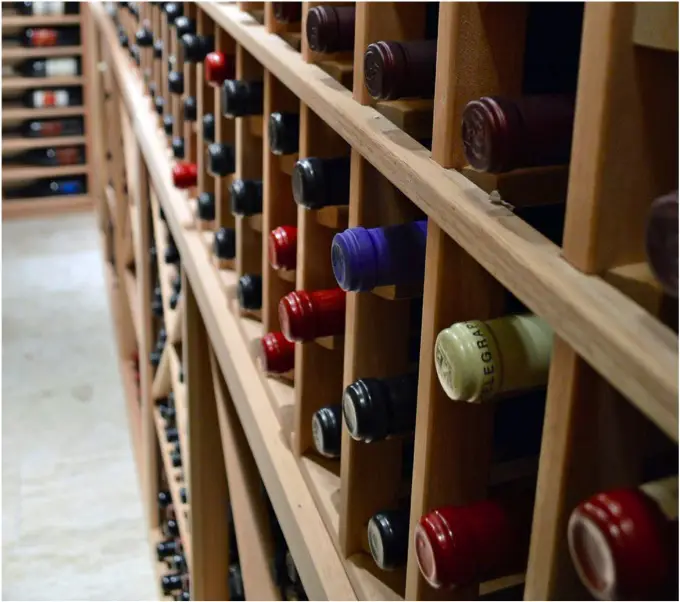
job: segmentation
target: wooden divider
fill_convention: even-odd
[[[277,111],[295,113],[299,113],[299,102],[296,96],[269,72],[264,71],[264,81],[263,126],[264,130],[263,147],[264,158],[262,239],[263,269],[262,318],[264,332],[279,331],[278,308],[279,300],[294,289],[295,277],[293,272],[275,270],[270,265],[268,259],[269,233],[278,226],[297,226],[297,207],[293,199],[291,179],[291,169],[297,159],[297,154],[280,156],[273,154],[270,149],[268,125],[270,115]]]
[[[269,150],[263,148],[265,122],[262,115],[236,118],[236,177],[245,180],[263,180],[263,153]],[[235,217],[237,244],[236,271],[239,277],[245,274],[262,274],[264,269],[263,258],[262,214],[246,217],[239,216]],[[263,82],[264,72],[262,66],[241,45],[236,46],[236,80]],[[253,311],[242,310],[245,314],[261,320],[261,310]]]
[[[221,177],[215,177],[216,227],[234,228],[235,224],[234,217],[231,212],[230,201],[230,186],[234,178],[234,174]],[[224,116],[221,107],[221,86],[213,88],[214,100],[215,128],[215,142],[234,146],[236,139],[235,121]],[[215,32],[215,50],[223,52],[226,57],[234,57],[236,50],[235,41],[225,32],[218,28]],[[235,262],[231,260],[220,262],[220,267],[233,269]]]
[[[184,121],[183,128],[177,130],[178,134],[184,137],[184,145],[185,161],[196,164],[197,160],[198,149],[194,129],[195,122],[184,120],[183,113],[184,111],[184,100],[189,97],[196,98],[198,87],[203,84],[198,78],[199,67],[202,63],[189,62],[185,61],[183,69],[184,85],[184,93],[180,98],[180,110]],[[198,29],[198,14],[200,10],[193,2],[185,2],[185,15],[195,21]],[[178,54],[183,55],[183,50]]]
[[[655,197],[677,188],[678,174],[677,115],[678,91],[678,54],[635,47],[631,42],[635,21],[636,6],[616,3],[586,5],[572,157],[569,185],[564,243],[564,259],[587,273],[610,275],[623,266],[642,263],[644,269],[632,273],[638,287],[625,282],[622,290],[658,316],[662,311],[663,295],[644,263],[644,227],[649,206]],[[552,360],[526,591],[526,599],[582,598],[587,595],[573,568],[566,545],[566,527],[570,512],[578,502],[605,488],[638,485],[644,477],[641,464],[646,453],[644,431],[653,427],[657,441],[665,437],[655,428],[562,340],[556,337]],[[627,115],[619,124],[618,115]],[[650,291],[638,296],[639,290]],[[621,280],[608,278],[614,284]]]

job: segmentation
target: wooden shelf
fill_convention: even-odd
[[[40,108],[40,109],[20,107],[4,107],[2,111],[2,123],[32,119],[83,116],[86,109],[82,106],[72,106],[69,107]]]
[[[126,295],[128,302],[137,342],[138,346],[141,346],[142,328],[141,318],[139,309],[140,307],[136,276],[130,268],[126,269],[124,274]]]
[[[83,145],[87,142],[84,136],[61,136],[63,137],[41,138],[7,137],[3,137],[2,142],[2,148],[3,152],[19,151],[31,149],[58,146]]]
[[[68,86],[81,86],[84,82],[83,76],[62,76],[60,77],[32,78],[24,77],[10,77],[2,79],[2,91],[11,90],[33,89]]]
[[[88,211],[92,210],[93,206],[92,199],[86,194],[84,195],[62,196],[2,200],[2,219],[32,218],[65,213]]]
[[[53,167],[23,167],[9,166],[3,169],[2,179],[3,183],[42,178],[54,178],[63,176],[82,175],[87,174],[89,167],[85,164],[80,165],[72,165]]]
[[[2,29],[3,31],[15,28],[27,27],[46,26],[50,25],[54,26],[77,25],[81,23],[81,16],[78,14],[72,15],[37,15],[25,16],[21,15],[11,16],[3,16],[2,21]]]
[[[165,422],[161,416],[159,407],[154,407],[153,411],[156,430],[162,458],[165,473],[168,481],[168,485],[176,512],[177,521],[187,563],[191,568],[191,538],[189,528],[189,521],[185,513],[189,508],[189,504],[185,504],[181,503],[180,489],[187,486],[185,481],[178,481],[179,475],[184,473],[181,468],[172,467],[171,452],[174,446],[168,442],[165,433]]]
[[[225,383],[212,352],[210,356],[223,452],[237,541],[249,543],[239,547],[239,560],[243,578],[246,600],[281,600],[280,592],[272,578],[268,559],[273,556],[273,545],[265,501],[260,494],[260,476],[238,417],[227,392]]]
[[[29,48],[18,46],[17,47],[5,48],[2,49],[2,57],[3,61],[7,61],[15,59],[23,59],[49,57],[79,56],[83,54],[83,46],[62,46],[38,48]]]

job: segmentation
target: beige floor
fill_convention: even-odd
[[[2,472],[2,528],[3,550],[2,598],[6,600],[151,600],[156,594],[137,477],[132,458],[122,391],[119,378],[111,319],[105,291],[95,218],[87,214],[46,219],[3,223],[2,231]]]

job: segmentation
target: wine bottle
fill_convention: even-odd
[[[181,487],[180,490],[180,499],[182,503],[186,504],[188,500],[188,493],[186,487]]]
[[[3,128],[3,134],[6,136],[18,135],[29,138],[41,138],[65,136],[78,136],[84,134],[84,124],[82,118],[61,118],[58,119],[26,120],[15,126],[7,126]]]
[[[2,43],[4,47],[8,46],[12,43],[31,48],[80,45],[80,31],[78,27],[44,28],[27,28],[16,35],[7,36],[3,36]]]
[[[653,273],[662,286],[666,293],[676,298],[678,297],[678,190],[654,199],[648,214],[645,239],[645,247],[648,262]]]
[[[312,432],[313,440],[316,451],[324,457],[333,458],[339,458],[341,449],[342,420],[341,415],[342,411],[341,406],[338,404],[321,408],[315,412],[312,418]]]
[[[399,41],[381,41],[370,44],[364,55],[364,83],[370,95],[377,100],[394,100],[408,97],[431,98],[434,94],[437,40]]]
[[[174,117],[170,114],[163,116],[163,127],[164,131],[167,136],[172,136],[174,129]]]
[[[182,73],[175,71],[171,71],[168,76],[168,88],[171,94],[180,95],[184,94],[184,78]]]
[[[325,336],[344,335],[346,292],[341,289],[336,289],[313,291],[294,291],[281,298],[278,308],[278,313],[282,332],[291,341],[308,341]]]
[[[340,287],[347,291],[368,291],[378,286],[393,285],[412,285],[422,283],[424,276],[425,252],[427,228],[427,221],[423,220],[399,225],[368,229],[361,227],[350,228],[334,236],[331,249],[331,258],[334,275]]]
[[[161,561],[170,556],[179,552],[180,550],[180,545],[176,539],[170,539],[158,543],[156,547],[157,557],[159,561]]]
[[[174,26],[175,21],[178,17],[183,16],[183,3],[179,2],[166,2],[164,9],[166,16],[167,21],[170,26]]]
[[[177,428],[172,427],[174,428],[170,428],[166,429],[166,438],[169,443],[173,443],[179,440],[179,436]]]
[[[240,565],[235,563],[229,565],[228,574],[229,601],[245,601],[245,596],[242,575]]]
[[[484,97],[470,102],[463,111],[462,124],[462,136],[466,158],[472,167],[481,171],[499,173],[522,167],[563,164],[569,161],[571,147],[575,102],[574,95],[537,95],[512,99],[504,97]]]
[[[177,468],[182,466],[182,458],[181,453],[173,451],[171,454],[171,458],[172,466]]]
[[[50,196],[63,196],[84,194],[87,190],[85,177],[62,177],[36,180],[31,183],[15,187],[7,187],[3,189],[3,198],[8,199],[41,197]]]
[[[526,569],[533,505],[532,492],[486,500],[463,506],[446,506],[432,510],[420,518],[414,533],[416,557],[421,573],[427,582],[434,588],[461,586],[502,577]]]
[[[189,96],[184,99],[183,104],[183,114],[185,122],[192,122],[196,121],[197,115],[197,103],[196,98],[192,96]]]
[[[172,145],[173,157],[176,159],[184,159],[185,155],[185,149],[184,138],[180,136],[173,137],[171,147]]]
[[[279,374],[287,372],[294,368],[295,348],[294,344],[286,339],[282,332],[271,332],[264,335],[260,340],[259,353],[259,357],[263,371],[268,373]]]
[[[417,372],[389,378],[365,378],[357,380],[345,389],[342,400],[342,409],[345,423],[351,436],[356,440],[368,443],[389,437],[412,433],[415,428],[418,381]]]
[[[199,194],[197,201],[197,216],[199,220],[209,222],[213,221],[216,216],[216,207],[214,194],[206,192],[203,192]]]
[[[22,104],[27,107],[32,108],[46,108],[55,107],[78,106],[82,105],[82,92],[81,88],[75,87],[58,88],[34,90],[30,90],[24,93],[22,97]]]
[[[301,21],[302,9],[302,2],[272,2],[273,13],[276,20],[281,23],[295,23]]]
[[[213,250],[214,254],[218,259],[227,260],[235,259],[236,253],[236,237],[235,230],[231,228],[222,227],[215,232],[213,243]]]
[[[11,155],[3,155],[2,160],[2,165],[21,165],[54,166],[75,165],[84,163],[84,146],[66,146],[64,147],[53,147],[37,149],[31,149]]]
[[[176,35],[180,40],[185,35],[190,35],[196,33],[196,24],[195,20],[183,15],[175,19],[174,25],[176,30]]]
[[[353,51],[354,47],[355,25],[355,18],[356,10],[355,6],[346,6],[324,5],[310,8],[307,15],[306,32],[308,43],[311,50],[322,53],[330,53],[348,51]]]
[[[207,112],[202,118],[202,129],[204,141],[208,143],[214,143],[215,139],[215,119],[213,114]]]
[[[581,503],[572,513],[568,525],[568,540],[571,557],[582,582],[597,600],[668,600],[677,598],[678,564],[678,477],[674,476],[645,484],[637,488],[617,489],[597,494]]]
[[[13,71],[26,77],[39,78],[45,78],[78,75],[81,73],[81,63],[79,58],[71,57],[59,57],[61,58],[30,59],[17,64],[13,69]]]
[[[231,210],[233,215],[246,217],[262,213],[263,189],[263,185],[262,180],[251,180],[235,179],[230,186]]]
[[[268,253],[270,265],[275,269],[281,269],[292,270],[296,268],[297,248],[297,228],[293,226],[280,226],[271,231],[269,236]]]
[[[155,60],[159,60],[162,59],[164,46],[163,41],[162,39],[157,39],[153,44],[153,56]]]
[[[258,274],[245,274],[239,278],[237,289],[237,295],[239,302],[241,308],[247,310],[257,310],[261,309],[262,303],[262,277]]]
[[[167,596],[174,592],[182,589],[184,585],[183,583],[184,579],[184,575],[180,573],[171,573],[173,574],[164,575],[161,579],[161,588],[164,595]]]
[[[249,81],[229,79],[224,79],[222,87],[221,102],[223,115],[227,117],[241,117],[255,115],[261,115],[263,112],[263,83],[260,81]]]
[[[270,114],[268,128],[269,140],[269,144],[271,152],[276,155],[284,155],[293,154],[298,151],[299,137],[299,114],[295,113],[289,113],[275,112]]]
[[[171,310],[175,310],[178,304],[180,297],[181,293],[177,292],[173,292],[171,296],[169,301],[169,305]]]
[[[475,320],[457,323],[441,331],[437,337],[435,345],[435,365],[440,384],[448,396],[454,400],[474,402],[490,401],[504,394],[546,386],[552,347],[552,330],[547,323],[535,315],[526,314],[501,317],[483,322]]]
[[[210,174],[217,177],[224,177],[233,174],[236,169],[236,159],[234,146],[228,144],[218,143],[211,143],[207,149],[207,169]]]
[[[207,54],[204,61],[205,78],[207,83],[213,86],[220,86],[225,80],[234,78],[235,74],[235,57],[231,55],[226,55],[218,50]]]
[[[23,15],[37,15],[35,16],[50,15],[79,14],[79,2],[62,2],[44,1],[42,2],[15,2],[14,5],[17,11]]]
[[[174,292],[179,292],[181,289],[181,275],[179,274],[173,278],[172,285],[172,287]]]
[[[196,63],[203,62],[209,53],[214,52],[214,36],[209,36],[197,35],[192,33],[183,35],[181,40],[185,63]]]
[[[170,491],[165,490],[159,492],[157,498],[158,504],[160,509],[164,509],[168,507],[172,503],[172,499]]]
[[[179,162],[172,167],[172,177],[174,186],[180,189],[188,189],[197,185],[197,168],[196,164],[192,163]]]
[[[154,43],[153,34],[147,27],[143,27],[143,28],[137,31],[135,35],[135,39],[137,44],[140,48],[149,48],[153,47]]]
[[[329,159],[312,158],[300,159],[295,165],[292,176],[293,197],[297,204],[308,209],[319,209],[326,206],[339,205],[347,205],[349,201],[350,161],[349,157],[345,157]]]
[[[179,264],[181,258],[177,247],[173,239],[169,238],[167,246],[165,251],[164,260],[166,264]]]
[[[165,101],[163,97],[157,95],[154,100],[154,104],[156,112],[159,116],[162,116],[164,112],[165,106]]]
[[[406,564],[408,545],[409,522],[410,512],[408,506],[399,509],[379,511],[368,520],[367,531],[368,541],[371,554],[377,566],[383,570],[393,570]]]

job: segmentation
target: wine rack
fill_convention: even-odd
[[[52,149],[57,158],[50,164],[41,165],[27,154],[24,164],[17,163],[7,164],[3,170],[3,216],[9,218],[45,215],[92,209],[93,203],[87,187],[91,185],[93,165],[90,152],[91,87],[86,78],[78,73],[64,75],[62,64],[67,61],[79,61],[81,74],[93,67],[85,50],[90,44],[83,26],[89,6],[84,2],[77,14],[41,14],[39,9],[33,14],[24,14],[12,5],[4,5],[2,22],[3,42],[2,54],[3,64],[13,73],[3,74],[3,141],[2,146],[3,162],[14,155]],[[30,106],[31,91],[54,90],[57,95],[79,89],[80,103],[57,103],[53,106]],[[16,67],[34,60],[46,65],[62,61],[53,73],[41,77],[39,71],[28,77],[18,73]],[[70,136],[66,130],[52,133],[51,119],[82,120],[78,133]],[[17,135],[8,131],[16,125],[29,122],[47,127],[47,133],[28,135],[20,130]],[[82,155],[74,162],[59,157],[71,149],[82,149]],[[41,36],[39,40],[21,39],[27,32]],[[19,44],[12,43],[11,38],[18,36]],[[23,3],[32,12],[31,3]],[[67,36],[59,41],[61,35]]]
[[[195,599],[232,599],[228,586],[230,528],[253,544],[239,554],[246,599],[283,599],[270,568],[274,546],[259,485],[261,477],[306,592],[313,599],[591,599],[574,568],[567,536],[571,511],[595,493],[677,473],[678,376],[677,299],[654,279],[645,255],[645,226],[652,199],[677,188],[677,30],[668,32],[670,4],[649,12],[627,4],[360,3],[338,3],[355,23],[334,52],[322,53],[306,33],[324,17],[321,3],[196,3],[93,4],[87,23],[96,33],[96,62],[107,66],[91,76],[99,102],[94,116],[100,223],[119,283],[121,358],[130,340],[139,346],[141,401],[130,416],[152,533],[159,528],[155,507],[159,473],[175,474],[158,403],[173,392],[184,479],[192,509],[179,524]],[[509,462],[499,460],[499,432],[527,396],[469,404],[445,390],[439,336],[453,324],[531,312],[553,336],[536,416],[517,412],[522,428],[538,417],[540,453]],[[462,128],[474,99],[575,93],[570,162],[553,166],[531,158],[514,170],[485,171],[471,167],[475,130]],[[424,576],[423,519],[435,508],[494,503],[511,498],[523,517],[526,537],[499,566],[465,576]],[[355,383],[404,377],[415,387],[400,426],[367,444],[348,429],[347,388]],[[342,243],[355,228],[369,230],[406,258],[375,286],[346,284],[350,292],[339,291]],[[375,79],[398,44],[432,70],[430,79]],[[154,369],[148,360],[158,333],[150,306],[157,285],[167,341]],[[343,174],[315,206],[325,164]],[[312,297],[332,306],[333,320],[305,323],[305,312],[321,312]],[[170,241],[177,247],[179,263],[164,262]],[[172,280],[181,273],[181,295],[173,304]],[[177,508],[180,484],[169,479],[169,490]],[[456,589],[433,587],[439,577],[456,582]],[[513,379],[532,362],[506,369]],[[402,537],[381,531],[387,520]],[[233,525],[223,510],[231,500]],[[548,25],[562,22],[559,36]]]

